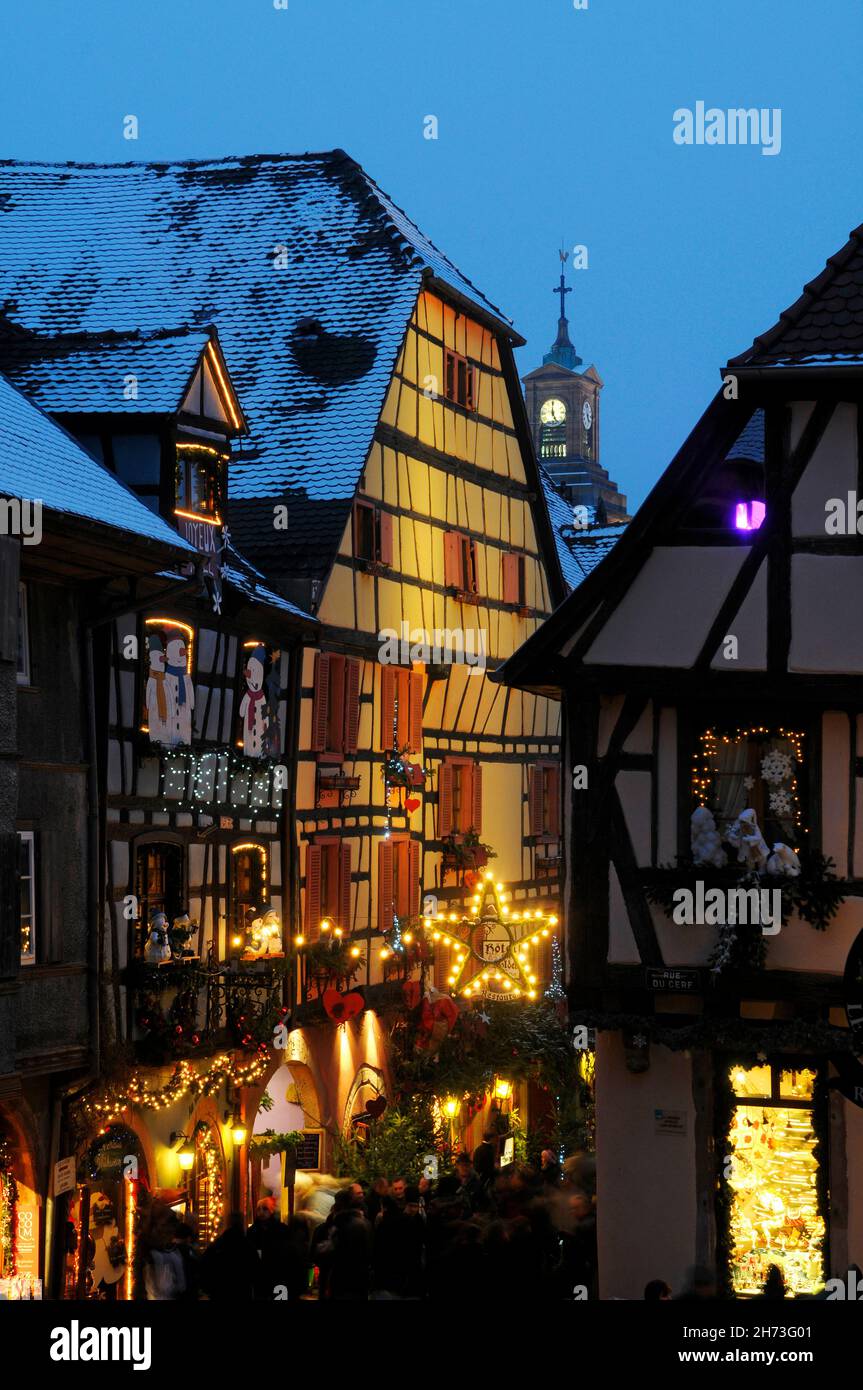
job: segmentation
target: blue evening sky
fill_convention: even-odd
[[[4,76],[0,89],[0,153],[5,157],[110,161],[346,148],[478,286],[511,315],[529,345],[519,353],[521,371],[537,366],[556,331],[557,246],[587,244],[590,269],[570,274],[573,336],[586,365],[594,361],[604,380],[602,460],[634,503],[641,500],[718,386],[718,366],[774,321],[862,219],[860,66],[863,52],[863,5],[851,0],[592,0],[580,11],[568,0],[290,0],[283,11],[270,0],[54,0],[6,2],[0,21]],[[701,101],[712,107],[781,107],[781,154],[772,158],[749,146],[677,146],[672,139],[674,110]],[[123,140],[122,120],[129,113],[141,121],[138,142]],[[439,139],[423,139],[423,117],[438,116]]]

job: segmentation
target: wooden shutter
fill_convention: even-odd
[[[471,364],[467,364],[466,393],[466,397],[465,404],[467,409],[473,411],[476,407],[475,377],[476,373],[475,367]]]
[[[550,766],[546,771],[548,808],[547,833],[552,836],[559,836],[561,827],[560,782],[560,771],[558,766]]]
[[[448,977],[453,957],[453,949],[442,940],[434,944],[434,955],[433,959],[435,987],[439,990],[446,991],[450,988],[448,984]]]
[[[396,669],[391,666],[382,666],[381,671],[381,746],[383,750],[392,750],[394,741],[393,726],[395,706],[396,682]]]
[[[438,837],[442,838],[452,833],[454,828],[452,823],[453,807],[453,765],[448,763],[442,763],[439,769],[438,778]]]
[[[344,723],[343,752],[348,753],[355,753],[358,749],[359,702],[361,665],[359,660],[351,658],[345,660],[344,703]]]
[[[378,931],[387,933],[392,927],[395,908],[395,879],[394,846],[393,841],[382,841],[379,846],[378,883]]]
[[[478,593],[478,563],[476,542],[471,538],[465,538],[464,547],[466,554],[466,560],[463,586],[467,592]]]
[[[449,587],[463,588],[460,542],[461,538],[458,532],[448,531],[444,535],[445,585]]]
[[[541,835],[545,832],[544,815],[544,774],[545,770],[542,764],[537,764],[530,769],[529,799],[529,834],[536,836]]]
[[[390,512],[380,511],[379,516],[379,531],[378,558],[381,563],[389,566],[393,565],[393,518]]]
[[[331,653],[319,652],[316,659],[314,690],[314,699],[312,719],[312,751],[326,751],[329,715],[330,670],[331,660]]]
[[[420,885],[420,859],[421,847],[420,842],[412,839],[408,842],[407,889],[407,902],[406,909],[409,916],[417,916],[419,909]]]
[[[471,804],[472,808],[471,823],[479,835],[482,830],[482,766],[477,763],[471,767]]]
[[[321,869],[322,845],[308,844],[306,850],[305,885],[305,934],[308,941],[318,940],[321,917],[321,894],[322,878]]]
[[[423,671],[411,671],[409,675],[408,688],[409,719],[408,724],[408,743],[411,753],[421,753],[423,742],[423,709],[424,675]]]
[[[508,604],[519,604],[519,567],[520,555],[507,552],[503,557],[503,601]]]
[[[344,656],[331,654],[330,663],[329,698],[330,714],[326,747],[332,752],[342,752],[344,743],[345,709],[346,660]]]
[[[352,923],[351,906],[352,864],[352,848],[350,843],[343,842],[338,848],[339,858],[339,924],[345,932],[350,931]]]

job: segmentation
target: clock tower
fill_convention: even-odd
[[[557,336],[541,365],[523,378],[527,410],[537,456],[541,464],[571,503],[587,507],[591,519],[604,524],[627,521],[626,499],[600,463],[599,398],[603,383],[593,364],[583,371],[583,363],[570,339],[565,297],[572,289],[565,284],[564,268],[567,253],[561,252],[560,282],[554,290],[560,301]]]

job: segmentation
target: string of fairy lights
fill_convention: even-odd
[[[212,1097],[224,1083],[236,1087],[253,1085],[263,1076],[269,1064],[269,1053],[264,1044],[263,1049],[244,1065],[227,1053],[220,1053],[205,1070],[199,1071],[187,1060],[179,1061],[168,1081],[162,1086],[149,1090],[145,1084],[145,1072],[135,1072],[120,1089],[107,1091],[82,1099],[79,1107],[89,1119],[105,1122],[131,1106],[147,1110],[160,1111],[168,1109],[188,1094]]]
[[[721,747],[727,748],[757,739],[788,743],[791,748],[796,769],[802,766],[804,733],[782,727],[753,726],[719,733],[713,728],[706,729],[700,736],[699,744],[693,755],[691,782],[695,804],[713,809],[716,796],[716,780],[718,773]],[[793,768],[789,778],[788,794],[794,825],[798,830],[802,829],[802,811],[799,798],[799,782],[796,772]]]
[[[467,998],[478,996],[490,987],[499,986],[502,992],[515,998],[537,999],[540,983],[529,953],[554,936],[558,918],[541,908],[513,911],[506,903],[502,884],[494,882],[493,873],[485,874],[482,891],[476,891],[470,901],[470,911],[462,915],[442,912],[423,919],[424,929],[434,944],[443,944],[454,951],[446,983],[452,990]],[[474,949],[471,939],[479,926],[500,924],[507,933],[508,941],[500,940],[500,953],[492,963]],[[482,968],[464,978],[471,961]]]

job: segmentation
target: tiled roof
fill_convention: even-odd
[[[573,526],[573,507],[558,489],[545,468],[540,465],[539,470],[552,528],[565,583],[570,591],[576,588],[610,551],[625,529],[625,523],[580,529]]]
[[[257,555],[272,539],[272,508],[243,504],[282,497],[289,503],[289,532],[281,533],[277,564],[286,572],[304,560],[324,573],[341,533],[425,268],[498,319],[503,317],[348,156],[338,151],[324,154],[254,157],[166,164],[97,165],[0,163],[0,305],[13,323],[40,334],[139,330],[148,334],[174,324],[202,327],[214,323],[251,433],[234,452],[230,481],[232,526],[244,511],[240,544]]]
[[[11,381],[48,411],[67,413],[171,414],[177,411],[195,367],[209,340],[209,333],[203,329],[142,334],[135,332],[44,336],[24,334],[0,338],[0,365]],[[128,377],[135,377],[134,389],[129,388]]]
[[[194,555],[192,547],[120,482],[80,447],[74,439],[20,393],[4,376],[0,375],[0,494],[35,501],[54,512],[94,521],[170,545],[179,552]]]
[[[727,460],[743,459],[763,463],[765,459],[765,426],[763,409],[759,408],[754,411],[752,416],[726,455]]]
[[[829,260],[820,275],[806,286],[801,297],[781,315],[775,326],[755,339],[752,347],[729,362],[729,367],[790,366],[830,366],[863,363],[863,224],[851,233],[847,244]]]

